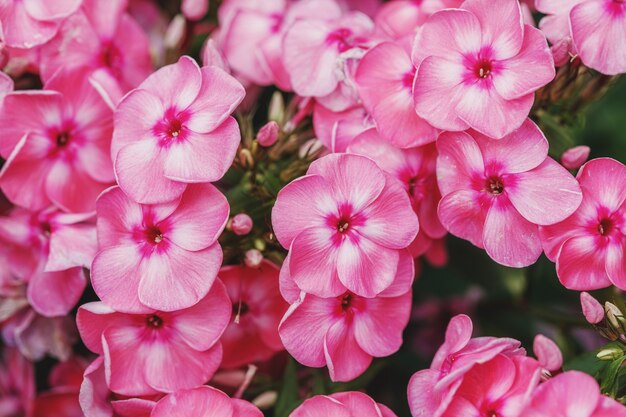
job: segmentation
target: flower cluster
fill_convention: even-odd
[[[543,253],[553,263],[562,287],[580,292],[614,287],[604,307],[589,293],[581,293],[582,314],[598,333],[611,342],[594,356],[608,364],[595,378],[563,363],[577,344],[563,350],[542,334],[535,338],[533,359],[514,338],[472,337],[473,323],[466,314],[454,315],[429,368],[414,373],[407,387],[412,417],[588,417],[626,417],[626,390],[620,369],[626,358],[626,308],[619,290],[626,290],[626,165],[607,156],[588,160],[592,148],[559,139],[553,132],[570,132],[577,112],[603,94],[626,66],[626,0],[390,0],[222,0],[153,1],[149,0],[0,0],[0,350],[0,414],[12,417],[130,417],[184,415],[223,417],[262,417],[265,410],[278,417],[396,417],[394,411],[361,392],[391,356],[411,350],[403,342],[420,318],[446,310],[425,302],[414,283],[421,269],[443,268],[454,255],[449,240],[506,268],[526,268],[538,263]],[[468,289],[466,306],[479,304],[484,293]],[[439,343],[434,331],[426,344],[432,347]],[[516,303],[531,291],[512,296]]]

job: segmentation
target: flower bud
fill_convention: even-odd
[[[275,404],[279,394],[275,391],[267,391],[262,393],[252,400],[252,403],[262,410],[270,409]]]
[[[564,167],[571,170],[577,169],[585,163],[589,156],[590,152],[590,148],[587,146],[577,146],[567,150],[562,154],[561,158],[561,162]]]
[[[277,142],[280,128],[278,124],[274,121],[270,121],[262,127],[259,131],[257,135],[257,140],[260,145],[265,147],[269,147],[273,145]]]
[[[563,357],[561,352],[557,345],[550,339],[543,335],[540,334],[535,337],[533,345],[533,351],[539,362],[543,368],[551,372],[559,370],[563,364]]]
[[[268,116],[270,121],[282,121],[285,115],[285,106],[282,94],[280,91],[276,91],[273,95],[270,102]]]
[[[601,304],[592,296],[586,292],[581,292],[580,296],[580,300],[582,308],[583,313],[587,321],[591,324],[596,324],[600,322],[604,317],[604,310]]]
[[[608,346],[599,351],[596,357],[600,360],[604,360],[608,361],[617,359],[624,355],[624,350],[619,347],[615,345],[606,345]]]
[[[610,302],[605,302],[605,309],[607,320],[613,330],[617,333],[622,335],[626,333],[626,320],[623,315],[623,314],[619,308]]]
[[[170,23],[166,31],[164,39],[164,44],[167,49],[173,50],[177,50],[182,44],[184,38],[186,27],[186,21],[184,17],[179,14],[174,17]]]
[[[241,236],[246,235],[252,230],[253,224],[253,220],[247,214],[243,213],[239,213],[232,218],[230,227],[233,232],[237,235]]]
[[[255,249],[250,249],[245,253],[245,257],[244,261],[247,266],[251,268],[256,268],[260,265],[263,260],[263,256],[261,252],[259,250]]]

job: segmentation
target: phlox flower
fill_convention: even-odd
[[[410,247],[411,253],[415,256],[421,255],[431,247],[433,241],[444,237],[447,232],[439,220],[437,213],[437,207],[441,199],[441,195],[437,184],[436,171],[437,150],[434,144],[406,149],[398,149],[382,139],[376,129],[371,129],[356,137],[348,147],[348,152],[367,156],[376,162],[378,166],[401,182],[410,198],[412,206],[419,220],[420,228],[418,235]]]
[[[577,371],[568,371],[558,375],[539,386],[533,394],[531,403],[521,415],[521,417],[626,417],[626,407],[613,399],[601,394],[599,385],[590,375]]]
[[[280,191],[272,211],[272,225],[278,241],[289,250],[289,259],[283,263],[283,268],[288,268],[290,276],[301,290],[322,297],[336,297],[348,291],[360,296],[371,297],[380,293],[392,284],[397,272],[401,251],[409,245],[418,233],[418,220],[411,207],[408,196],[398,181],[382,171],[371,159],[356,155],[334,154],[322,157],[311,164],[306,175],[293,181]]]
[[[541,131],[532,121],[528,120],[519,129],[499,140],[494,140],[476,132],[443,133],[438,140],[437,179],[443,197],[437,210],[441,222],[451,233],[485,249],[491,258],[506,266],[521,267],[530,265],[536,261],[542,252],[542,244],[539,236],[538,225],[551,225],[563,220],[577,209],[582,199],[580,188],[572,175],[548,156],[548,143]]]
[[[355,80],[364,106],[372,116],[380,135],[395,145],[403,148],[421,145],[435,141],[439,132],[428,123],[416,114],[413,96],[413,86],[416,70],[411,60],[410,53],[403,45],[390,42],[384,42],[369,50],[360,61],[356,74]]]
[[[41,48],[40,62],[41,76],[46,81],[61,67],[80,67],[101,70],[119,84],[122,93],[139,85],[152,71],[149,40],[147,36],[135,20],[126,12],[127,0],[109,0],[104,2],[99,0],[83,0],[83,5],[79,11],[64,21],[57,35]]]
[[[44,43],[51,39],[57,32],[60,24],[63,19],[71,15],[80,7],[82,0],[57,0],[53,1],[41,0],[1,0],[0,5],[0,28],[1,38],[8,46],[19,48],[31,48]]]
[[[340,392],[328,396],[324,395],[318,395],[306,400],[297,408],[291,413],[289,417],[324,417],[328,416],[339,417],[397,417],[388,407],[376,402],[365,393],[353,391],[355,392]]]
[[[110,188],[97,201],[97,222],[99,250],[92,264],[92,283],[95,291],[103,301],[118,311],[127,312],[142,312],[146,307],[166,311],[172,311],[192,306],[207,294],[216,277],[222,261],[222,251],[217,239],[223,230],[228,219],[229,209],[227,199],[211,184],[195,184],[188,187],[180,198],[169,203],[154,205],[143,205],[136,203],[126,196],[119,187]]]
[[[437,352],[429,369],[419,371],[412,376],[408,388],[409,405],[413,416],[452,417],[462,415],[491,415],[487,412],[491,406],[497,406],[489,400],[502,400],[503,405],[510,400],[515,407],[515,398],[519,395],[525,396],[529,393],[525,388],[533,388],[539,380],[539,366],[537,362],[524,357],[525,351],[520,348],[520,342],[513,339],[488,337],[471,338],[473,327],[470,317],[464,315],[457,315],[451,319],[447,329],[444,343]],[[516,376],[520,377],[516,382]]]
[[[375,19],[376,28],[380,31],[393,39],[399,39],[410,35],[414,35],[417,30],[427,19],[431,15],[435,12],[445,8],[457,8],[464,2],[462,0],[393,0],[383,4],[376,14]]]
[[[113,112],[99,91],[101,87],[84,69],[60,70],[46,83],[43,90],[27,90],[11,92],[4,97],[0,111],[0,123],[3,127],[3,135],[0,141],[0,153],[7,161],[0,174],[0,186],[8,198],[14,203],[32,210],[43,209],[52,203],[65,211],[80,212],[94,211],[97,195],[114,182],[114,176],[110,155]]]
[[[492,138],[501,138],[519,127],[528,115],[534,100],[534,92],[552,80],[555,75],[554,63],[544,35],[536,28],[523,24],[520,3],[516,0],[466,0],[459,9],[447,9],[434,13],[420,29],[413,45],[413,61],[419,67],[413,88],[417,114],[437,128],[450,131],[459,131],[472,128]]]
[[[278,333],[278,326],[289,305],[282,299],[279,289],[279,268],[265,259],[256,269],[245,266],[225,266],[220,270],[219,277],[226,287],[232,304],[233,318],[221,339],[224,349],[224,354],[221,366],[225,368],[233,368],[252,363],[270,359],[275,353],[284,349]]]
[[[313,109],[313,125],[316,136],[323,144],[326,148],[333,152],[344,152],[352,140],[361,133],[375,126],[371,116],[361,104],[342,111],[334,111],[315,101]]]
[[[239,126],[230,115],[244,97],[244,89],[236,80],[219,68],[213,67],[200,68],[191,58],[183,55],[177,63],[163,67],[148,77],[138,88],[127,94],[117,107],[111,152],[119,185],[133,200],[146,204],[162,203],[178,198],[190,183],[217,181],[222,177],[233,161],[240,139]]]
[[[231,399],[223,392],[208,386],[203,386],[188,390],[182,390],[166,396],[156,404],[151,414],[151,417],[186,417],[192,415],[196,415],[206,417],[263,417],[263,413],[252,404],[246,401],[238,399]]]
[[[626,235],[624,228],[626,221],[626,167],[619,162],[608,158],[599,158],[587,162],[579,171],[577,176],[583,195],[582,203],[575,213],[560,223],[539,229],[547,257],[556,262],[557,274],[562,284],[569,289],[590,290],[614,285],[626,290]]]
[[[218,368],[222,357],[222,349],[219,339],[227,326],[231,313],[231,305],[222,282],[216,281],[207,296],[192,307],[172,312],[151,311],[141,314],[127,314],[117,312],[99,301],[80,306],[77,316],[77,323],[83,342],[93,352],[104,356],[106,382],[111,392],[128,396],[151,395],[160,392],[173,392],[180,389],[191,388],[207,382]]]
[[[626,36],[626,4],[618,0],[536,0],[537,9],[547,15],[540,21],[540,27],[554,46],[564,41],[568,45],[571,53],[578,56],[585,65],[607,75],[614,75],[626,72],[626,49],[622,42],[618,41]]]
[[[415,272],[412,257],[406,254],[402,257],[394,284],[374,298],[366,298],[347,292],[336,297],[324,298],[302,292],[298,296],[297,289],[286,275],[281,276],[281,290],[286,298],[293,303],[280,323],[279,334],[287,351],[302,364],[312,367],[328,366],[330,376],[333,381],[349,381],[361,375],[370,365],[373,357],[382,357],[391,355],[399,349],[402,343],[402,333],[409,320],[412,296],[411,286]]]

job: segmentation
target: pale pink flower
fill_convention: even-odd
[[[378,11],[375,17],[376,28],[393,39],[397,39],[402,38],[408,35],[414,35],[417,30],[427,19],[431,15],[435,12],[445,8],[458,8],[463,2],[463,0],[393,0],[383,4],[383,5]]]
[[[402,332],[408,323],[411,309],[412,293],[410,289],[414,274],[413,260],[408,254],[402,257],[394,284],[374,298],[366,298],[347,292],[335,297],[323,298],[302,292],[298,295],[288,277],[281,276],[281,290],[292,304],[280,323],[279,334],[287,351],[297,360],[306,366],[313,367],[328,366],[330,376],[333,381],[349,381],[361,375],[369,366],[373,357],[382,357],[391,355],[399,349],[402,343]]]
[[[182,390],[166,396],[157,402],[151,414],[151,417],[180,417],[191,416],[216,417],[263,417],[263,413],[257,408],[249,402],[238,399],[231,399],[223,392],[208,386],[203,386],[187,390]]]
[[[626,417],[626,407],[609,397],[602,395],[598,383],[590,375],[577,371],[567,371],[549,380],[538,387],[533,394],[531,403],[520,417]]]
[[[35,376],[32,363],[22,356],[18,350],[13,348],[3,347],[0,357],[0,411],[7,416],[28,416],[32,415],[32,409],[35,396]]]
[[[372,160],[361,156],[345,154],[332,154],[317,160],[311,164],[306,175],[293,181],[279,192],[276,203],[272,211],[272,223],[277,239],[285,248],[289,248],[290,261],[283,264],[283,268],[289,268],[290,275],[301,290],[322,297],[336,297],[348,291],[360,296],[371,297],[380,293],[392,284],[397,271],[401,253],[417,235],[418,229],[417,217],[412,210],[408,196],[398,181],[382,171]]]
[[[126,12],[127,0],[111,0],[104,2],[97,0],[84,0],[80,11],[64,21],[57,35],[41,48],[41,75],[45,82],[61,67],[79,67],[102,71],[120,85],[123,93],[140,84],[152,71],[149,40],[147,36],[135,20]]]
[[[520,343],[515,339],[487,337],[471,338],[473,327],[471,319],[465,315],[457,315],[451,319],[446,332],[445,342],[438,350],[432,362],[430,369],[423,370],[414,374],[409,382],[408,391],[409,404],[414,417],[421,416],[439,417],[444,415],[450,408],[467,375],[478,365],[481,365],[475,374],[489,374],[491,369],[494,375],[504,376],[502,390],[498,394],[503,395],[513,386],[511,378],[526,365],[532,365],[525,361],[512,360],[513,357],[525,355],[525,351],[520,348]],[[481,388],[474,399],[482,401],[486,399],[481,392],[486,393],[495,387],[489,385],[498,383],[487,376],[482,376]],[[459,397],[465,397],[468,390],[464,390]],[[468,407],[478,405],[467,401]],[[492,365],[481,366],[495,360]],[[467,379],[477,383],[481,380]],[[457,398],[456,402],[461,403],[465,402]],[[467,415],[480,415],[480,413],[471,413]],[[457,416],[463,414],[451,414]]]
[[[441,224],[437,215],[437,207],[441,199],[436,176],[436,164],[437,152],[434,144],[407,149],[399,149],[384,141],[379,135],[375,129],[371,129],[356,137],[348,147],[348,152],[354,153],[369,157],[377,163],[379,167],[400,181],[408,194],[421,227],[417,237],[411,245],[410,249],[413,256],[420,256],[431,247],[432,241],[444,237],[447,231]]]
[[[542,367],[549,372],[559,371],[563,365],[563,357],[561,351],[555,342],[543,335],[539,334],[535,337],[533,344],[533,352]]]
[[[244,89],[234,78],[216,67],[205,67],[201,69],[191,58],[183,55],[177,63],[163,67],[148,77],[138,88],[127,94],[117,107],[112,145],[112,154],[119,185],[134,201],[147,204],[161,203],[178,198],[189,183],[217,181],[222,177],[233,161],[240,139],[239,127],[231,114],[244,97]]]
[[[143,314],[131,314],[119,313],[100,302],[86,304],[80,307],[77,316],[77,325],[84,343],[91,351],[104,356],[106,381],[110,390],[121,395],[148,395],[160,392],[173,392],[180,389],[191,388],[207,382],[218,368],[222,357],[222,349],[219,339],[227,326],[231,313],[231,304],[223,284],[216,280],[208,295],[192,307],[173,312],[149,311]]]
[[[345,152],[351,141],[359,134],[375,126],[371,116],[361,105],[337,112],[331,110],[316,102],[313,109],[313,124],[315,133],[317,137],[323,144],[328,149],[333,152]]]
[[[618,161],[608,158],[599,158],[587,162],[579,171],[577,176],[583,195],[582,203],[575,213],[560,223],[539,229],[547,257],[557,263],[557,274],[562,284],[568,289],[589,290],[615,285],[626,290],[626,235],[623,228],[626,223],[626,167]]]
[[[548,157],[548,142],[537,126],[528,119],[521,127],[500,140],[494,140],[475,132],[443,133],[437,141],[439,154],[437,162],[437,175],[439,187],[443,196],[438,209],[439,217],[442,223],[451,233],[485,249],[491,258],[506,266],[521,267],[533,264],[543,251],[537,225],[551,225],[563,220],[577,209],[582,199],[580,188],[572,175],[555,161]]]
[[[573,170],[580,168],[587,160],[589,156],[590,152],[590,148],[587,146],[578,146],[568,149],[562,154],[561,158],[561,162],[564,167],[568,169]]]
[[[415,77],[416,69],[411,61],[410,52],[400,44],[384,42],[369,50],[360,61],[356,74],[355,80],[358,86],[358,90],[364,106],[372,116],[380,135],[398,147],[405,148],[426,144],[435,141],[439,132],[416,114],[413,96],[413,82]]]
[[[265,259],[256,269],[244,266],[225,266],[220,270],[219,277],[226,286],[232,305],[233,318],[221,339],[224,349],[224,354],[221,367],[226,368],[232,368],[256,362],[264,361],[270,359],[275,353],[284,349],[278,333],[278,326],[288,306],[280,295],[278,282],[279,268]]]
[[[9,199],[14,203],[32,210],[38,210],[53,204],[66,211],[79,212],[93,212],[97,195],[113,183],[114,177],[110,155],[113,112],[99,92],[99,84],[83,70],[61,70],[46,83],[43,90],[34,91],[28,90],[9,93],[4,98],[0,112],[0,123],[3,127],[3,139],[0,143],[0,155],[8,160],[0,173],[0,186]]]
[[[92,263],[92,283],[96,292],[103,301],[118,311],[127,312],[143,312],[146,307],[166,311],[173,311],[192,306],[207,294],[216,277],[222,262],[222,251],[217,239],[223,230],[228,219],[229,207],[226,198],[211,184],[196,184],[188,187],[179,199],[171,202],[155,205],[143,205],[136,203],[126,196],[119,187],[110,188],[97,201],[97,225],[100,250]]]
[[[51,39],[57,32],[61,21],[72,14],[80,7],[82,0],[57,0],[53,1],[33,0],[1,0],[0,5],[0,21],[1,25],[0,36],[8,46],[20,48],[31,48],[44,43]]]
[[[580,297],[581,305],[583,314],[586,320],[591,324],[596,324],[603,320],[605,313],[603,306],[592,296],[586,292],[581,292]]]
[[[289,417],[325,417],[329,416],[338,417],[397,417],[388,407],[376,402],[371,398],[362,392],[353,391],[351,392],[340,392],[328,396],[324,395],[318,395],[306,400],[297,408],[291,413]]]
[[[199,20],[203,18],[207,14],[209,7],[209,0],[183,0],[182,2],[181,9],[185,17],[190,20]]]
[[[472,128],[492,138],[501,138],[519,127],[528,115],[534,100],[534,92],[551,81],[555,75],[554,63],[544,35],[536,28],[523,24],[519,1],[515,0],[468,0],[458,9],[441,10],[432,15],[421,28],[414,43],[413,60],[418,67],[414,88],[414,95],[417,113],[434,126],[443,130],[458,131]]]

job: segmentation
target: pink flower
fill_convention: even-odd
[[[143,314],[128,314],[116,312],[102,302],[90,303],[80,306],[77,317],[77,325],[84,343],[91,351],[104,356],[106,381],[110,390],[119,394],[132,396],[153,394],[159,392],[171,392],[182,389],[195,387],[208,381],[219,366],[222,355],[222,347],[218,341],[227,326],[231,312],[231,306],[224,285],[217,280],[208,295],[192,307],[173,312],[149,311]]]
[[[580,297],[581,305],[584,317],[591,324],[596,324],[603,320],[605,313],[603,306],[592,296],[586,292],[581,292]]]
[[[313,124],[315,133],[317,137],[324,145],[328,149],[333,152],[345,152],[348,146],[353,139],[361,133],[375,126],[371,117],[367,111],[361,106],[357,106],[338,112],[331,110],[316,102],[313,111]]]
[[[28,0],[2,0],[0,4],[0,10],[1,36],[7,45],[18,48],[31,48],[44,43],[51,39],[57,32],[61,21],[75,12],[81,4],[82,0],[60,0],[56,1]]]
[[[222,362],[222,368],[233,368],[252,363],[270,359],[275,353],[284,349],[278,333],[278,326],[288,306],[281,297],[278,286],[279,267],[266,260],[256,269],[243,266],[225,266],[220,270],[219,277],[225,284],[231,300],[234,319],[229,325],[221,339],[224,349],[224,356]]]
[[[558,346],[550,339],[543,335],[539,334],[535,338],[533,344],[533,351],[539,362],[542,367],[549,372],[557,371],[561,369],[563,364],[563,356]]]
[[[292,304],[280,323],[279,334],[287,351],[297,360],[306,366],[313,367],[328,366],[330,376],[333,381],[349,381],[361,375],[369,366],[373,357],[382,357],[391,355],[399,349],[402,343],[402,332],[408,323],[411,309],[412,293],[410,289],[414,274],[413,259],[407,254],[402,258],[394,284],[374,298],[366,298],[347,292],[336,297],[323,298],[302,292],[299,296],[290,287],[286,277],[282,277],[281,289]],[[293,300],[294,295],[299,298]]]
[[[113,183],[114,177],[110,155],[113,112],[99,93],[100,86],[83,70],[60,71],[45,84],[43,91],[16,91],[8,94],[4,99],[0,114],[0,123],[3,127],[3,139],[0,143],[0,155],[8,160],[0,173],[0,186],[9,199],[14,203],[32,210],[38,210],[53,204],[66,211],[87,212],[94,210],[96,198],[101,191]]]
[[[522,413],[521,417],[626,417],[626,407],[614,400],[601,394],[598,384],[591,376],[579,371],[568,371],[557,376],[540,385],[533,394],[529,407]]]
[[[209,0],[183,0],[182,5],[182,11],[184,16],[190,20],[199,20],[203,18],[207,14],[209,7]]]
[[[619,162],[608,158],[599,158],[587,162],[579,171],[577,176],[583,195],[582,203],[575,213],[560,223],[539,229],[547,257],[557,263],[557,274],[561,282],[566,288],[580,290],[590,290],[607,287],[612,284],[626,290],[626,235],[623,230],[626,219],[626,167]]]
[[[420,255],[429,249],[433,240],[439,239],[445,236],[446,230],[441,224],[437,215],[437,207],[441,197],[437,183],[436,174],[436,162],[437,152],[434,144],[408,149],[399,149],[384,141],[379,135],[375,129],[371,129],[356,137],[348,148],[349,152],[367,156],[375,161],[381,169],[396,178],[401,182],[409,196],[414,210],[418,217],[421,228],[410,249],[414,256]]]
[[[452,234],[468,240],[478,247],[485,248],[491,258],[505,266],[520,267],[532,265],[543,251],[537,225],[550,225],[563,220],[577,209],[582,199],[580,188],[574,178],[563,167],[547,156],[548,142],[537,126],[528,119],[522,127],[500,140],[493,140],[475,132],[443,133],[437,142],[439,153],[437,164],[438,183],[443,196],[438,209],[439,217],[442,223]]]
[[[463,0],[429,0],[425,1],[407,0],[394,0],[383,4],[375,17],[375,21],[377,29],[394,39],[402,38],[408,35],[414,35],[416,31],[427,19],[431,15],[435,12],[445,8],[458,8],[463,2]]]
[[[192,306],[208,293],[216,277],[222,261],[222,251],[217,239],[224,228],[228,218],[229,207],[225,197],[211,184],[196,184],[188,187],[180,198],[172,202],[155,205],[141,205],[130,200],[119,187],[110,188],[97,201],[97,225],[100,251],[94,259],[92,267],[92,283],[96,292],[104,302],[120,312],[143,312],[147,307],[164,311],[173,311]]]
[[[67,360],[72,355],[72,347],[78,339],[78,335],[76,329],[72,316],[50,317],[41,316],[31,309],[27,309],[21,317],[15,317],[19,320],[14,328],[11,342],[14,342],[22,354],[32,361],[37,361],[42,359],[47,355],[63,361]],[[4,324],[3,333],[7,330],[6,321]]]
[[[245,93],[243,87],[227,73],[215,67],[199,68],[191,58],[184,56],[177,63],[163,67],[151,75],[136,89],[127,95],[118,106],[115,116],[115,127],[112,144],[112,153],[119,185],[133,200],[146,204],[160,203],[176,199],[182,194],[188,183],[217,181],[222,177],[233,161],[240,139],[239,129],[235,120],[229,116],[241,101]]]
[[[435,141],[439,132],[415,113],[415,104],[413,98],[413,84],[416,70],[411,60],[410,53],[400,44],[385,42],[378,45],[366,53],[359,64],[355,79],[358,86],[359,93],[365,107],[372,116],[381,135],[395,145],[404,148],[426,144]]]
[[[626,5],[620,1],[608,0],[536,0],[538,10],[548,15],[539,23],[541,28],[552,43],[556,45],[564,40],[571,43],[572,52],[578,55],[585,65],[607,75],[614,75],[626,72],[626,50],[621,43],[615,41],[626,36]]]
[[[590,152],[590,148],[587,146],[577,146],[567,150],[562,154],[561,158],[561,162],[564,167],[568,169],[573,170],[577,169],[584,164],[587,160],[589,156]]]
[[[0,410],[7,416],[30,416],[32,412],[33,403],[35,396],[35,376],[32,363],[22,356],[17,349],[3,347],[0,357]]]
[[[50,79],[59,68],[68,67],[79,67],[102,71],[120,84],[121,92],[125,92],[141,83],[152,71],[149,40],[147,36],[138,24],[126,11],[127,0],[109,0],[106,4],[96,0],[83,0],[83,5],[79,12],[64,21],[57,35],[49,42],[42,47],[41,58],[41,73],[44,80]]]
[[[178,417],[189,416],[218,417],[263,417],[263,413],[257,408],[247,401],[236,399],[232,399],[222,392],[214,388],[207,386],[203,386],[188,390],[182,390],[172,394],[167,395],[156,404],[151,414],[151,417]]]
[[[291,413],[289,417],[325,417],[329,416],[338,417],[397,417],[394,413],[384,405],[377,403],[371,398],[362,392],[353,391],[336,393],[328,396],[322,395],[315,396],[306,400],[297,408]]]
[[[273,145],[277,142],[280,130],[279,125],[274,121],[270,121],[262,127],[259,131],[257,135],[258,144],[264,147],[269,147]]]
[[[414,96],[418,115],[437,128],[450,131],[459,131],[472,128],[492,138],[501,138],[518,128],[528,115],[534,100],[534,92],[552,80],[555,75],[554,63],[544,36],[539,30],[523,23],[519,2],[515,0],[502,0],[495,2],[487,0],[469,0],[462,4],[462,10],[450,9],[437,12],[428,19],[419,32],[413,47],[413,59],[418,67],[414,88]]]
[[[384,172],[370,159],[358,155],[335,154],[326,156],[312,163],[306,175],[293,181],[279,192],[276,203],[272,211],[272,224],[278,241],[290,250],[289,261],[282,265],[288,268],[291,276],[301,290],[322,297],[336,297],[348,291],[363,297],[372,297],[380,293],[392,284],[397,271],[401,250],[407,247],[416,236],[418,229],[418,221],[411,207],[407,194],[396,180]]]
[[[423,370],[414,374],[409,383],[408,390],[409,405],[413,416],[456,416],[465,414],[446,414],[446,412],[457,409],[464,405],[474,412],[468,415],[480,415],[471,408],[493,405],[486,401],[489,397],[497,399],[508,391],[511,395],[516,392],[510,388],[517,387],[513,380],[518,371],[527,383],[526,366],[534,368],[531,362],[513,359],[517,356],[523,356],[526,352],[519,347],[520,343],[514,339],[489,337],[471,338],[473,326],[470,318],[465,315],[457,315],[451,319],[447,329],[445,342],[438,350],[429,369]],[[472,381],[480,387],[471,399]],[[501,390],[496,392],[499,380],[495,376],[501,377]],[[485,397],[485,393],[496,394]],[[463,385],[467,377],[468,384]],[[462,392],[457,393],[463,386]]]

